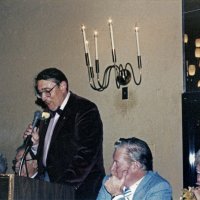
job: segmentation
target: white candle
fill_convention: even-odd
[[[88,54],[89,64],[90,67],[91,65],[91,60],[89,48],[89,43],[86,39],[85,45],[86,43],[86,50]]]
[[[139,30],[138,32],[139,28],[139,27],[136,26],[135,28],[136,38],[137,51],[137,55],[140,56],[141,56],[140,52],[139,39]]]
[[[98,42],[97,44],[98,33],[96,30],[94,33],[95,47],[95,60],[98,60]]]
[[[86,26],[82,25],[81,30],[82,30],[83,38],[84,45],[85,53],[88,53],[87,48],[86,40],[85,27]]]
[[[115,49],[114,46],[113,32],[112,23],[112,19],[110,19],[108,20],[110,32],[111,41],[111,45],[113,51]]]

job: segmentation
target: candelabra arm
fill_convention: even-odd
[[[90,86],[95,90],[100,92],[101,91],[102,91],[108,87],[110,82],[110,77],[112,69],[114,69],[115,73],[115,77],[116,83],[117,88],[121,87],[120,86],[119,82],[117,80],[117,76],[119,75],[120,69],[117,65],[111,65],[106,68],[104,72],[102,83],[100,82],[99,71],[99,62],[96,61],[95,63],[96,67],[96,72],[98,87],[96,85],[94,79],[94,74],[93,67],[88,65],[87,67],[88,69],[88,74]]]
[[[93,78],[92,81],[89,82],[92,89],[93,89],[100,92],[104,90],[104,89],[100,87],[96,87],[94,80]]]
[[[138,64],[139,73],[139,79],[137,82],[135,75],[132,65],[129,63],[127,63],[125,67],[126,70],[128,66],[130,67],[132,74],[134,82],[136,85],[140,85],[142,80],[142,71],[141,70],[142,66],[140,66],[140,68]]]
[[[94,74],[93,67],[91,65],[89,68],[89,71],[91,79],[94,79]]]
[[[119,90],[120,86],[120,83],[118,81],[118,77],[120,73],[120,66],[118,66],[115,64],[114,63],[115,73],[115,78],[116,86]]]
[[[110,78],[111,72],[112,69],[116,67],[112,65],[110,66],[109,66],[105,69],[102,82],[101,84],[100,81],[99,74],[97,74],[97,81],[99,85],[99,87],[103,88],[103,90],[107,88],[110,82]]]

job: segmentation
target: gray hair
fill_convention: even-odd
[[[196,152],[195,157],[195,166],[199,165],[200,163],[200,149]]]
[[[126,138],[128,139],[122,138],[115,142],[115,149],[122,148],[126,148],[128,154],[131,161],[137,161],[142,165],[142,169],[145,170],[150,171],[148,170],[153,170],[153,159],[151,151],[149,147],[145,141],[144,143],[144,141],[134,137],[130,138]]]

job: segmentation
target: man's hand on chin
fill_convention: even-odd
[[[106,182],[105,181],[105,186],[106,190],[110,193],[112,197],[122,194],[123,188],[125,185],[125,180],[127,173],[127,171],[124,171],[121,179],[120,179],[117,177],[113,175],[112,174]]]

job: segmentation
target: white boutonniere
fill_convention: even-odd
[[[48,112],[42,112],[42,116],[41,119],[44,120],[48,119],[50,117],[50,113]]]

